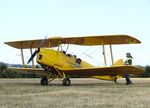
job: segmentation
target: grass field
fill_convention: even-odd
[[[72,85],[67,87],[62,86],[61,82],[58,80],[56,80],[48,85],[49,86],[43,86],[39,85],[40,79],[0,79],[0,108],[61,108],[114,108],[150,108],[150,78],[148,79],[135,79],[137,78],[133,79],[132,80],[134,84],[130,85],[125,85],[125,81],[124,79],[120,79],[118,84],[116,84],[112,82],[93,79],[71,79],[72,83]]]

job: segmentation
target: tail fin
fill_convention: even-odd
[[[123,59],[121,59],[117,60],[114,64],[114,66],[119,66],[124,64],[123,61]]]

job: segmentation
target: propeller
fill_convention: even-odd
[[[38,47],[35,51],[31,56],[27,63],[28,64],[33,60],[36,55],[40,50],[40,48],[43,44],[47,38],[47,35],[41,42]]]

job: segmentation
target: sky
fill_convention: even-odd
[[[133,64],[145,66],[146,65],[150,65],[150,52],[149,48],[150,24],[150,0],[0,0],[0,61],[7,63],[13,63],[17,64],[21,63],[20,51],[4,44],[4,42],[9,41],[24,40],[39,39],[43,39],[47,34],[49,37],[60,36],[65,37],[74,36],[101,35],[122,34],[126,34],[134,37],[141,40],[142,44],[130,45],[121,45],[113,46],[114,58],[115,61],[120,58],[125,59],[126,52],[131,52],[133,58]],[[95,65],[104,65],[102,54],[102,47],[88,47],[84,48],[77,46],[72,46],[69,51],[73,54],[76,54],[80,57]],[[106,46],[107,51],[106,53],[109,66],[110,64],[110,59],[109,48],[110,47]],[[26,63],[30,56],[29,51],[24,50]]]

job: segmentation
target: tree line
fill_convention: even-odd
[[[0,62],[0,78],[37,78],[42,77],[40,75],[36,74],[33,72],[21,72],[8,69],[8,68],[7,64],[6,64],[2,62]],[[138,66],[143,69],[144,69],[144,73],[134,76],[135,77],[146,77],[144,78],[149,77],[150,77],[150,66],[148,65],[144,67],[142,66]],[[72,77],[76,77],[74,76],[69,76]],[[38,66],[37,67],[38,69]]]
[[[0,62],[0,78],[37,78],[42,77],[40,75],[36,74],[33,72],[22,72],[16,71],[9,69],[8,68],[7,64],[6,64],[2,62]]]

